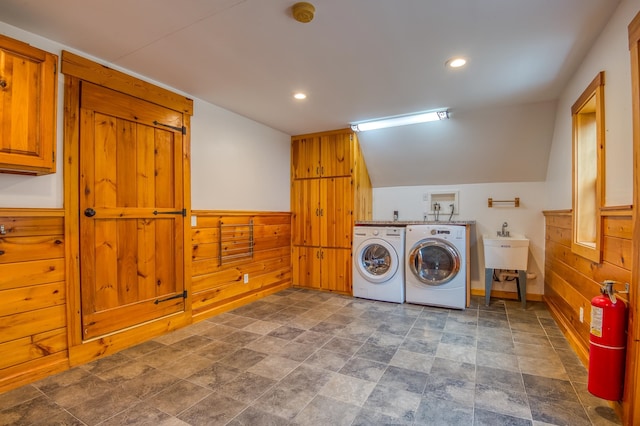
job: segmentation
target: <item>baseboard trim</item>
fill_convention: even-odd
[[[516,292],[510,292],[498,290],[491,290],[491,297],[496,298],[502,299],[517,300],[518,296]],[[527,301],[536,301],[540,302],[544,301],[544,295],[540,294],[535,294],[527,293],[526,298]],[[480,296],[484,297],[486,293],[484,289],[477,289],[471,288],[471,296]]]

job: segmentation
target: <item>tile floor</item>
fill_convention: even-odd
[[[494,300],[488,308],[476,297],[471,308],[461,311],[411,305],[397,305],[299,289],[290,289],[104,358],[0,395],[0,424],[33,425],[323,425],[371,425],[394,424],[435,425],[600,425],[621,424],[607,404],[586,392],[586,372],[543,304],[531,302],[524,311],[517,302]]]

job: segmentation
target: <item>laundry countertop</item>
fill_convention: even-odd
[[[395,221],[391,220],[385,221],[378,220],[374,221],[356,221],[355,224],[357,226],[394,226],[403,227],[409,225],[476,225],[476,220],[462,221],[399,221],[401,220]]]

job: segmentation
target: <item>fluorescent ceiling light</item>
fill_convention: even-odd
[[[439,111],[434,111],[393,117],[357,123],[353,123],[351,127],[353,131],[362,131],[375,130],[384,128],[401,126],[442,120],[450,118],[447,110],[441,110]]]

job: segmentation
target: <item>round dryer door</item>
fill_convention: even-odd
[[[379,239],[370,239],[363,243],[357,250],[355,261],[359,272],[367,281],[374,283],[381,283],[389,280],[394,276],[398,268],[399,259],[395,249],[386,241]]]
[[[423,283],[435,286],[445,284],[450,281],[456,276],[460,269],[461,263],[460,256],[456,248],[446,241],[442,240],[426,239],[416,244],[409,254],[409,268],[414,275]]]

